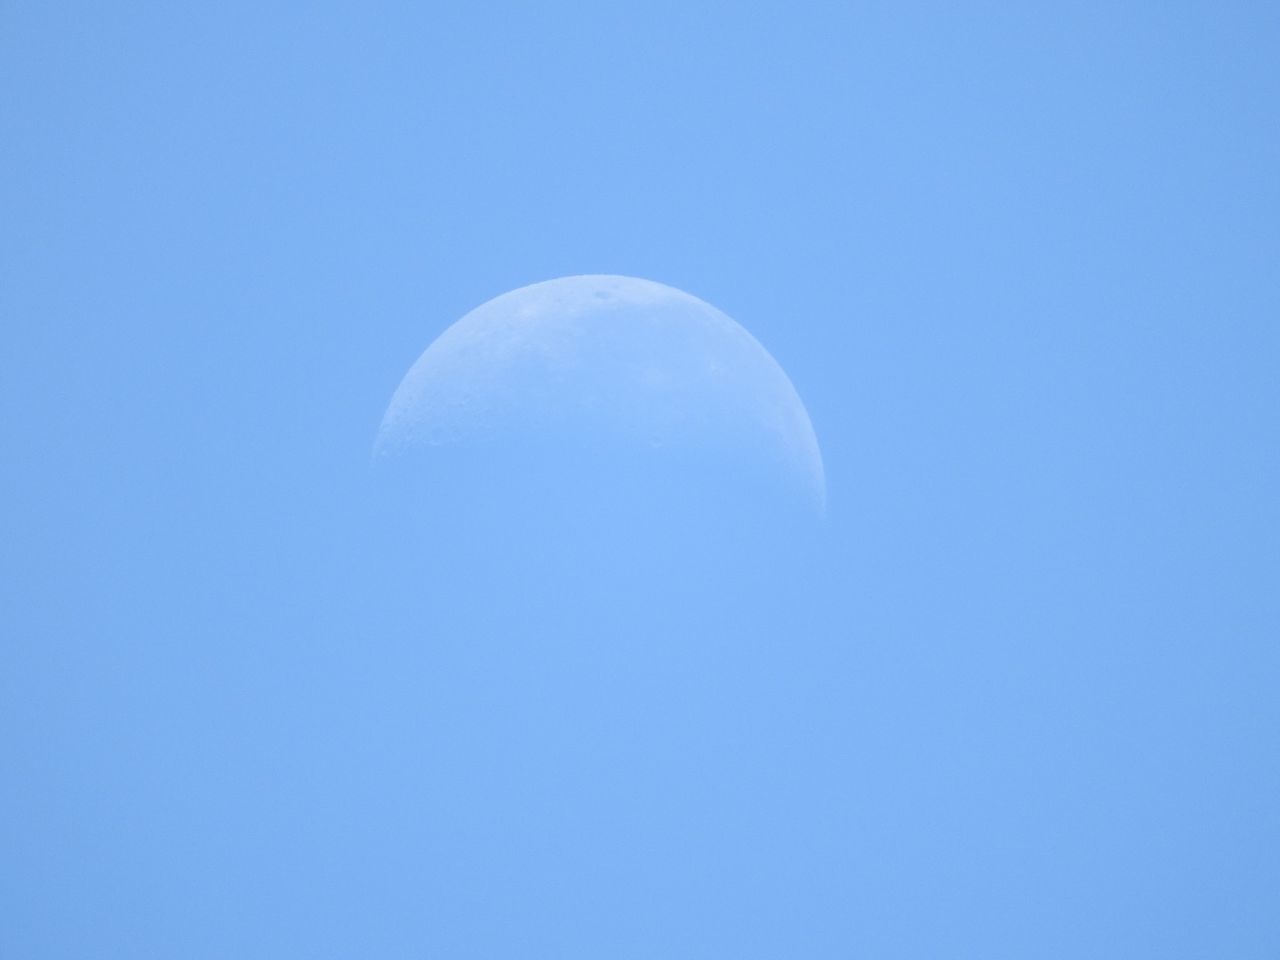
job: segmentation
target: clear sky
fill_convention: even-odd
[[[1280,956],[1280,126],[1280,13],[1269,3],[415,4],[7,3],[0,10],[0,950],[4,958],[438,957],[443,958],[1259,958]],[[531,282],[582,272],[638,275],[686,290],[730,314],[771,350],[806,402],[826,460],[828,517],[817,547],[761,531],[751,558],[715,548],[671,564],[643,516],[536,542],[456,525],[406,545],[369,484],[369,448],[398,381],[434,336],[482,301]],[[580,556],[606,533],[643,557]]]

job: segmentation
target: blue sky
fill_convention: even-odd
[[[0,412],[6,463],[0,478],[0,955],[19,957],[729,957],[1257,957],[1280,950],[1280,588],[1278,324],[1280,17],[1264,4],[579,4],[51,5],[10,2],[0,12]],[[717,305],[763,342],[798,386],[823,447],[830,511],[817,559],[724,577],[702,592],[664,571],[558,580],[443,537],[410,557],[378,513],[367,467],[374,432],[399,379],[434,336],[482,301],[530,282],[576,273],[623,273],[668,283]]]

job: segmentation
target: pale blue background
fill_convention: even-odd
[[[7,958],[327,957],[960,957],[1273,958],[1280,954],[1280,291],[1280,17],[1269,3],[851,4],[41,4],[11,0],[0,7],[0,636],[0,956]],[[687,622],[736,677],[725,697],[692,668],[673,726],[631,733],[628,757],[662,750],[649,784],[684,789],[709,766],[736,798],[729,814],[691,787],[687,806],[615,783],[590,803],[553,806],[567,787],[494,730],[522,728],[509,698],[478,709],[469,694],[534,669],[547,699],[573,707],[528,723],[549,736],[621,722],[627,703],[594,691],[613,647],[582,673],[512,659],[494,675],[470,661],[511,591],[501,580],[458,585],[454,615],[425,630],[363,530],[369,444],[397,380],[434,334],[481,301],[524,283],[582,271],[630,273],[688,289],[734,316],[768,346],[799,386],[825,449],[830,491],[828,554],[801,614],[775,604],[767,632],[675,593],[656,614]],[[448,696],[475,722],[451,741],[422,732]],[[505,770],[484,780],[468,745],[506,743]],[[519,846],[534,820],[570,842],[559,853]],[[660,842],[638,854],[615,826],[645,819]],[[569,737],[586,759],[627,779],[628,767]],[[512,812],[524,796],[547,807],[527,822]],[[606,616],[587,584],[584,616]]]

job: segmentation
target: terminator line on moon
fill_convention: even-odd
[[[689,449],[731,445],[759,463],[780,471],[820,511],[825,503],[825,476],[819,444],[804,404],[781,366],[742,326],[708,303],[674,288],[643,279],[608,275],[581,275],[540,282],[503,294],[468,313],[434,340],[404,377],[385,412],[375,443],[376,462],[414,451],[516,435],[527,439],[555,431],[606,436],[613,442]]]

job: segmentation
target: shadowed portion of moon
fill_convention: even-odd
[[[818,513],[825,507],[825,478],[818,442],[803,403],[780,365],[745,329],[716,308],[684,292],[648,280],[592,274],[537,283],[499,296],[467,314],[430,345],[402,381],[384,416],[375,445],[375,463],[429,476],[439,466],[468,459],[503,458],[518,451],[523,461],[519,471],[535,476],[548,469],[568,485],[585,481],[599,490],[604,477],[656,470],[659,484],[681,485],[707,470],[727,489],[749,478],[770,487],[777,495],[805,500]]]

